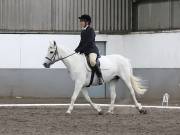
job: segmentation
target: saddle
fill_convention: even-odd
[[[89,84],[85,87],[90,87],[93,82],[95,73],[95,71],[92,66],[91,67],[90,61],[88,56],[86,56],[86,59],[87,63],[91,70],[91,78]],[[97,57],[96,62],[99,66],[100,68],[100,62],[98,58]]]

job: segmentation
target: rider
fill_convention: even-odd
[[[91,17],[89,15],[85,14],[79,17],[80,21],[80,26],[82,31],[81,32],[81,39],[79,45],[75,50],[76,53],[80,53],[80,54],[84,53],[89,58],[90,64],[92,68],[95,72],[98,78],[98,81],[99,85],[103,84],[103,80],[101,70],[98,63],[97,64],[97,59],[100,58],[99,50],[98,49],[96,45],[95,44],[95,36],[96,36],[93,28],[91,26],[90,28],[91,21]]]

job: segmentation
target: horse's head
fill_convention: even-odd
[[[50,40],[50,44],[48,48],[47,57],[46,55],[45,60],[43,64],[45,68],[50,68],[51,65],[55,63],[58,59],[59,57],[57,45],[55,41],[51,42]]]

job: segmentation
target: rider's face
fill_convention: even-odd
[[[80,20],[80,27],[83,28],[84,28],[86,24],[85,21]]]

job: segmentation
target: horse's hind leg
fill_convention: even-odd
[[[130,78],[130,74],[127,72],[123,72],[123,75],[121,76],[123,80],[129,89],[132,97],[135,104],[135,105],[139,111],[142,110],[142,105],[139,103],[138,102],[136,98],[134,90],[132,86]]]
[[[97,110],[99,114],[102,114],[102,111],[99,105],[97,105],[94,103],[92,101],[88,94],[87,88],[83,88],[82,91],[83,94],[85,98],[95,110]]]
[[[115,91],[116,85],[118,80],[116,79],[114,79],[110,81],[109,84],[110,93],[111,99],[111,104],[109,108],[108,113],[114,114],[113,113],[114,108],[114,104],[116,97],[116,89]]]
[[[76,81],[75,84],[75,88],[73,94],[71,98],[71,102],[68,109],[66,113],[71,114],[72,109],[73,111],[74,104],[76,100],[76,99],[79,94],[81,90],[83,85],[81,81]]]

